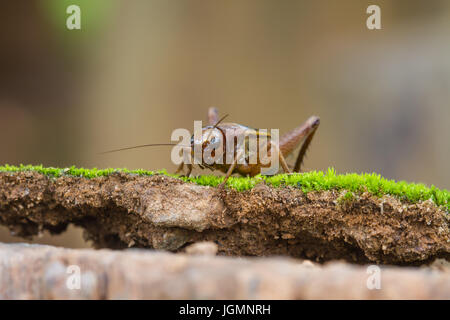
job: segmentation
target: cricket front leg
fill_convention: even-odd
[[[299,172],[302,163],[307,150],[320,123],[319,117],[315,116],[311,116],[305,123],[282,136],[279,144],[281,153],[285,157],[291,153],[298,145],[302,140],[303,142],[301,148],[297,157],[293,172]]]
[[[193,166],[192,164],[188,164],[186,165],[188,169],[186,175],[186,177],[189,177],[192,171],[193,167]]]
[[[221,183],[220,183],[218,187],[223,189],[227,181],[233,172],[236,166],[237,162],[237,160],[235,159],[229,168],[226,174],[224,181]]]
[[[191,173],[193,168],[192,164],[188,164],[186,165],[188,169],[186,175],[184,176],[189,177]],[[184,163],[181,163],[175,172],[175,174],[179,174],[181,171],[182,173],[182,171],[184,167]]]
[[[183,171],[184,165],[183,161],[178,167],[176,171],[175,170],[175,174],[178,174]]]
[[[228,169],[224,180],[218,187],[223,189],[227,181],[233,172],[237,164],[238,160],[242,156],[242,152],[240,151],[238,151],[238,152],[235,156],[233,160],[233,162]]]

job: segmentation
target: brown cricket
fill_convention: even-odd
[[[267,146],[267,150],[269,157],[271,152],[275,152],[285,173],[292,173],[291,169],[287,165],[285,158],[295,150],[298,145],[302,144],[292,172],[299,172],[302,163],[307,150],[320,123],[320,119],[316,116],[312,116],[301,125],[295,128],[281,137],[278,145],[273,145],[270,141],[270,136],[267,132],[262,133],[257,129],[252,129],[246,126],[235,123],[223,123],[222,121],[226,116],[219,119],[217,108],[211,107],[208,111],[208,121],[209,125],[202,128],[202,139],[199,141],[195,141],[192,135],[190,146],[184,146],[184,150],[188,152],[193,159],[194,155],[194,144],[201,144],[202,154],[212,143],[217,144],[217,139],[226,139],[226,137],[236,137],[243,134],[247,140],[255,136],[258,140],[263,134],[268,141]],[[233,150],[234,157],[232,162],[215,163],[209,164],[203,161],[203,157],[198,165],[202,169],[207,168],[213,170],[220,170],[226,174],[225,178],[221,185],[222,187],[232,174],[237,173],[243,176],[254,176],[260,173],[263,167],[269,167],[270,163],[263,164],[257,156],[257,163],[239,163],[238,159],[240,155],[244,154],[249,155],[248,145],[248,141],[244,145],[244,150]],[[151,144],[132,147],[109,151],[107,152],[113,152],[150,146],[173,145],[178,144]],[[187,170],[187,177],[191,174],[193,167],[192,161],[186,164]],[[226,157],[226,141],[219,141],[223,148],[223,152],[221,156]],[[182,162],[176,171],[176,174],[182,172],[185,164]],[[213,130],[219,130],[220,135],[211,134]],[[236,147],[236,140],[233,145]],[[214,150],[212,154],[214,157]]]

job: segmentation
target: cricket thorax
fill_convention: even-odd
[[[194,159],[197,159],[198,163],[201,168],[208,168],[212,170],[219,170],[226,173],[235,162],[232,172],[247,176],[253,176],[261,173],[261,167],[270,167],[271,146],[274,142],[271,139],[271,135],[265,130],[254,129],[234,123],[225,123],[218,126],[209,126],[202,128],[202,132],[201,137],[197,139],[193,136],[191,140],[193,144],[192,153]],[[278,146],[278,141],[274,143]]]

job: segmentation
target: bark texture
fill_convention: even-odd
[[[9,244],[0,244],[0,299],[450,299],[450,273],[435,270],[407,267],[380,267],[380,289],[368,289],[367,282],[375,286],[377,281],[373,281],[374,272],[368,274],[366,267],[339,263],[332,263],[321,265],[285,258],[249,258],[237,259],[232,257],[196,256],[158,252],[153,250],[133,249],[122,251],[83,249],[65,249],[41,245]]]

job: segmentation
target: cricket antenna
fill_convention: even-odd
[[[219,124],[227,117],[228,117],[228,114],[225,115],[220,119],[216,122],[212,129],[212,130],[216,129]],[[208,136],[206,140],[209,140],[210,136],[211,138],[212,131],[211,131]]]
[[[99,153],[102,154],[106,154],[111,153],[128,150],[133,149],[148,147],[159,146],[176,146],[180,144],[174,143],[161,143],[159,144],[148,144],[135,146],[123,148],[106,151]],[[182,146],[184,145],[179,145]]]
[[[188,147],[190,148],[191,146],[180,145],[176,143],[160,143],[158,144],[147,144],[129,147],[111,150],[106,151],[99,153],[101,154],[105,154],[117,152],[134,149],[142,148],[146,147],[163,146],[177,146]],[[218,121],[216,123],[213,128],[217,128],[218,125],[227,117],[228,117],[228,114],[226,114]]]
[[[215,125],[214,124],[213,129],[216,128],[217,128],[217,127],[225,118],[229,116],[227,113],[226,115],[224,115],[221,119],[217,121]]]

